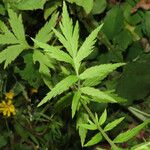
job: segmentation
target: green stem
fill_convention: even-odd
[[[114,150],[118,150],[119,149],[108,136],[97,122],[94,115],[93,114],[87,105],[82,101],[81,102],[82,104],[85,109],[93,121],[97,126],[97,128],[103,136],[108,142]]]

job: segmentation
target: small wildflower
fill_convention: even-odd
[[[31,91],[31,95],[35,93],[38,93],[38,89],[32,88]]]
[[[5,94],[6,98],[7,99],[11,99],[12,100],[14,96],[14,93],[11,91],[9,91],[9,92]]]
[[[10,117],[12,115],[10,114],[15,115],[16,113],[15,108],[13,104],[12,105],[12,100],[10,99],[6,102],[7,101],[2,101],[0,104],[0,112],[4,114],[2,115],[5,116]]]

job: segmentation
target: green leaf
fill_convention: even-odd
[[[38,70],[37,69],[33,62],[33,55],[32,53],[28,53],[23,57],[24,59],[24,63],[26,64],[24,69],[15,68],[17,69],[15,71],[18,73],[19,73],[19,74],[23,80],[27,81],[29,84],[35,88],[37,88],[41,85],[42,81],[41,83],[41,77]]]
[[[72,59],[68,54],[63,51],[58,49],[57,47],[51,46],[47,44],[40,42],[34,39],[32,39],[39,47],[44,49],[47,53],[49,56],[50,54],[50,57],[54,58],[59,61],[62,61],[72,64]]]
[[[91,9],[92,11],[93,5],[93,0],[66,0],[71,3],[75,3],[79,6],[83,7],[87,14],[90,13]]]
[[[46,0],[22,0],[16,4],[17,9],[24,10],[30,10],[39,9],[43,9],[44,3],[45,5]]]
[[[77,54],[76,60],[78,61],[76,62],[80,62],[90,54],[93,50],[94,45],[96,41],[96,38],[98,33],[102,27],[103,24],[98,27],[93,31],[92,32],[86,39],[80,48]]]
[[[45,43],[49,41],[51,37],[52,33],[53,32],[51,32],[53,27],[55,27],[58,15],[58,13],[54,13],[56,14],[53,14],[51,18],[39,31],[35,38],[35,40]]]
[[[34,63],[39,62],[40,66],[39,67],[39,71],[41,74],[42,78],[44,82],[50,89],[52,88],[52,84],[50,80],[50,75],[51,77],[50,73],[50,69],[48,68],[54,68],[53,62],[52,61],[54,60],[52,60],[46,55],[38,50],[34,50],[33,57],[33,61]]]
[[[104,124],[107,118],[107,113],[106,108],[103,113],[99,119],[99,124],[102,125]]]
[[[3,148],[6,144],[7,146],[7,139],[2,135],[0,135],[0,148]]]
[[[101,14],[105,9],[107,5],[107,1],[105,0],[95,0],[94,3],[93,9],[92,10],[92,14],[95,14],[93,15],[97,14]]]
[[[77,120],[76,127],[79,131],[79,135],[81,140],[81,144],[83,147],[87,133],[87,129],[84,128],[79,125],[82,124],[89,122],[87,121],[89,117],[86,113],[80,113],[78,116]]]
[[[150,69],[149,71],[150,65],[150,61],[149,63],[150,55],[148,54],[146,54],[146,57],[148,58],[143,57],[143,59],[138,61],[129,63],[124,67],[122,75],[120,79],[118,80],[117,85],[117,91],[118,95],[124,98],[128,99],[128,102],[132,103],[133,100],[138,100],[143,99],[149,94],[150,82]],[[135,77],[136,75],[136,79]]]
[[[67,50],[72,57],[74,58],[76,55],[78,46],[79,34],[79,28],[78,21],[76,24],[74,28],[73,27],[72,19],[70,19],[65,2],[64,2],[63,6],[62,21],[60,24],[60,27],[63,34],[60,33],[54,29],[53,29],[55,34],[58,38],[59,40]]]
[[[72,111],[72,118],[73,118],[76,112],[78,105],[81,95],[80,91],[77,91],[74,95],[72,102],[72,107],[71,105]]]
[[[124,117],[120,117],[122,118],[117,119],[110,123],[105,126],[104,130],[105,132],[111,130],[123,121]]]
[[[11,27],[13,31],[13,32],[19,41],[19,42],[23,44],[25,48],[29,46],[28,45],[25,38],[25,34],[24,27],[22,21],[22,16],[21,15],[17,16],[17,15],[13,10],[9,9],[8,12],[10,20],[9,18],[9,20]]]
[[[110,96],[104,92],[99,90],[92,87],[82,87],[81,90],[81,92],[87,95],[98,98],[100,100],[98,101],[97,99],[97,102],[105,102],[103,103],[113,102],[113,103],[117,101]]]
[[[109,11],[108,12],[104,20],[104,25],[102,30],[109,40],[111,40],[123,29],[124,23],[124,18],[123,13],[121,8],[118,5],[114,7]]]
[[[140,130],[142,130],[146,125],[150,123],[150,120],[148,120],[139,125],[134,128],[127,131],[118,135],[113,141],[115,143],[122,143],[127,141],[132,138],[140,132]]]
[[[150,37],[150,30],[149,32],[150,20],[148,19],[150,16],[150,12],[148,11],[146,12],[145,13],[144,18],[144,22],[143,29],[147,36]]]
[[[141,144],[139,144],[131,148],[131,150],[149,150],[150,148],[150,142],[145,142]]]
[[[10,32],[7,27],[4,23],[0,21],[0,29],[2,30],[3,34],[0,34],[0,40],[1,38],[0,43],[0,44],[4,45],[5,44],[18,44],[19,42],[13,34],[13,33]]]
[[[115,64],[104,64],[97,66],[92,67],[87,69],[81,74],[80,74],[79,78],[83,80],[83,79],[92,78],[98,77],[98,80],[102,80],[106,77],[107,77],[108,74],[115,70],[119,67],[125,65],[125,63],[117,63]]]
[[[96,134],[96,135],[92,137],[90,141],[89,141],[83,146],[86,147],[91,146],[96,144],[100,142],[102,139],[102,135],[99,133]]]
[[[80,124],[78,125],[88,130],[97,130],[97,126],[94,124]]]
[[[0,62],[1,64],[4,60],[5,62],[4,68],[5,68],[13,61],[14,61],[23,50],[23,47],[20,45],[13,45],[11,46],[10,46],[5,49],[1,52],[0,53]]]
[[[57,84],[56,85],[47,95],[38,105],[38,107],[42,105],[48,101],[52,99],[50,98],[57,97],[55,96],[59,95],[65,91],[69,89],[69,87],[76,83],[78,81],[78,77],[74,75],[71,75],[67,77],[61,81]]]

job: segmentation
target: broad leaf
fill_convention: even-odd
[[[107,113],[106,109],[105,109],[101,116],[99,120],[99,124],[102,125],[104,124],[107,118]]]
[[[79,6],[83,7],[87,14],[90,13],[91,9],[92,11],[93,5],[93,0],[66,0],[71,3],[75,3]]]
[[[58,83],[47,95],[38,105],[38,107],[42,105],[48,101],[52,99],[50,98],[52,98],[60,94],[69,89],[69,87],[76,83],[78,81],[78,77],[74,75],[71,75],[67,77]]]
[[[118,135],[113,141],[115,143],[122,143],[127,141],[132,138],[140,132],[140,130],[142,130],[146,125],[150,123],[150,120],[148,120],[139,125],[134,128],[127,131]]]
[[[122,118],[117,119],[110,123],[105,126],[104,130],[105,132],[111,130],[123,121],[124,117],[120,117]]]
[[[122,8],[117,5],[111,9],[109,10],[111,11],[108,11],[106,16],[104,20],[104,24],[103,29],[102,29],[104,33],[107,37],[107,38],[111,40],[123,29],[124,23],[124,18]]]
[[[72,110],[72,118],[73,118],[76,112],[78,105],[81,95],[80,91],[77,91],[74,95],[72,102],[72,108],[71,106]]]
[[[96,135],[92,137],[90,141],[89,141],[83,146],[86,147],[91,146],[96,144],[100,142],[102,139],[102,135],[99,133],[96,134]]]
[[[58,15],[59,14],[54,13],[56,14],[53,14],[50,20],[42,27],[38,33],[35,38],[35,40],[46,43],[47,42],[50,40],[52,33],[53,32],[51,32],[53,27],[55,27]]]
[[[17,9],[24,10],[30,10],[39,9],[43,9],[44,3],[45,5],[46,0],[22,0],[16,4]]]
[[[125,63],[117,63],[115,64],[104,64],[97,66],[92,67],[87,69],[81,74],[80,73],[80,77],[79,75],[80,79],[94,78],[97,79],[94,77],[98,77],[98,80],[103,80],[106,76],[107,78],[107,75],[111,73],[111,72],[115,70],[119,67],[125,65]]]
[[[81,92],[87,95],[98,98],[99,100],[99,102],[105,102],[103,103],[114,102],[112,103],[116,102],[116,100],[104,92],[99,90],[92,87],[83,87],[82,89],[81,87]],[[98,100],[97,101],[98,103]]]
[[[35,88],[38,88],[41,84],[42,82],[40,74],[33,62],[33,58],[32,55],[33,57],[32,53],[28,53],[23,57],[24,59],[24,63],[26,64],[24,68],[25,69],[22,69],[16,68],[15,72],[19,73],[19,74],[23,80],[27,81],[30,85],[31,86]]]

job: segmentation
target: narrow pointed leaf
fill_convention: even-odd
[[[76,58],[78,62],[80,62],[85,58],[93,51],[94,45],[96,41],[96,38],[98,33],[102,27],[102,25],[101,25],[95,29],[86,39],[80,48],[77,54],[77,58]]]
[[[92,137],[90,141],[89,141],[83,146],[86,147],[91,146],[96,144],[100,142],[102,139],[102,135],[99,133],[96,134],[96,135]]]
[[[107,77],[108,74],[115,70],[119,67],[125,65],[125,63],[117,63],[115,64],[104,64],[97,66],[92,67],[87,69],[81,74],[80,75],[80,79],[81,79],[95,78],[95,80],[97,76],[99,80],[103,80],[106,76]]]
[[[104,92],[99,90],[92,87],[83,87],[82,89],[81,87],[81,92],[85,94],[90,96],[99,98],[100,101],[98,102],[107,102],[105,103],[111,102],[115,102],[117,101],[110,96]]]
[[[8,12],[10,18],[9,21],[12,28],[13,32],[19,41],[23,44],[25,45],[23,46],[27,46],[27,44],[25,38],[25,33],[23,24],[22,20],[22,16],[21,15],[17,16],[17,15],[13,10],[9,9]]]
[[[97,126],[94,124],[81,124],[78,126],[80,126],[86,129],[91,130],[97,130]]]
[[[123,121],[124,117],[120,117],[122,118],[117,119],[110,123],[105,126],[104,130],[105,132],[111,130]]]
[[[55,14],[53,14],[50,20],[42,27],[38,33],[35,38],[37,41],[44,42],[45,43],[49,41],[51,37],[52,33],[51,30],[52,32],[52,28],[54,28],[56,24],[56,22],[58,15],[56,12]]]
[[[12,32],[10,32],[6,25],[2,22],[0,21],[1,26],[0,27],[1,31],[2,29],[3,34],[0,34],[0,44],[4,45],[5,44],[18,44],[19,42],[15,36],[14,36]]]
[[[58,95],[59,95],[65,91],[69,89],[69,87],[76,83],[78,81],[78,77],[74,75],[71,75],[67,77],[61,81],[57,84],[56,85],[47,95],[48,96],[44,96],[46,97],[38,104],[38,107],[42,105],[50,100],[52,100],[50,99]]]
[[[62,19],[62,23],[60,27],[63,33],[63,34],[67,40],[67,41],[71,41],[72,36],[73,32],[73,28],[72,19],[70,19],[67,9],[66,3],[64,1],[63,6]]]
[[[74,95],[72,102],[72,108],[71,106],[72,110],[72,118],[73,118],[76,112],[78,105],[81,95],[80,91],[77,91]]]
[[[54,58],[59,61],[62,61],[72,64],[72,59],[68,54],[63,51],[58,49],[57,47],[51,46],[47,44],[40,42],[34,39],[32,39],[39,47],[44,49],[47,53],[49,55],[53,58]]]
[[[105,109],[99,120],[99,124],[101,125],[104,124],[107,118],[107,113],[106,109]]]
[[[0,62],[1,64],[4,60],[5,62],[4,68],[5,68],[13,61],[17,58],[20,53],[24,50],[22,46],[20,45],[14,45],[10,46],[5,49],[1,52],[0,53]]]
[[[118,135],[113,141],[115,143],[121,143],[125,142],[129,140],[139,133],[146,125],[150,123],[150,120],[148,120],[146,121],[132,129]]]
[[[84,128],[79,125],[82,124],[87,123],[87,121],[89,117],[86,113],[81,113],[80,115],[79,113],[77,120],[76,127],[79,131],[79,135],[81,140],[81,144],[83,147],[87,133],[87,129]]]

